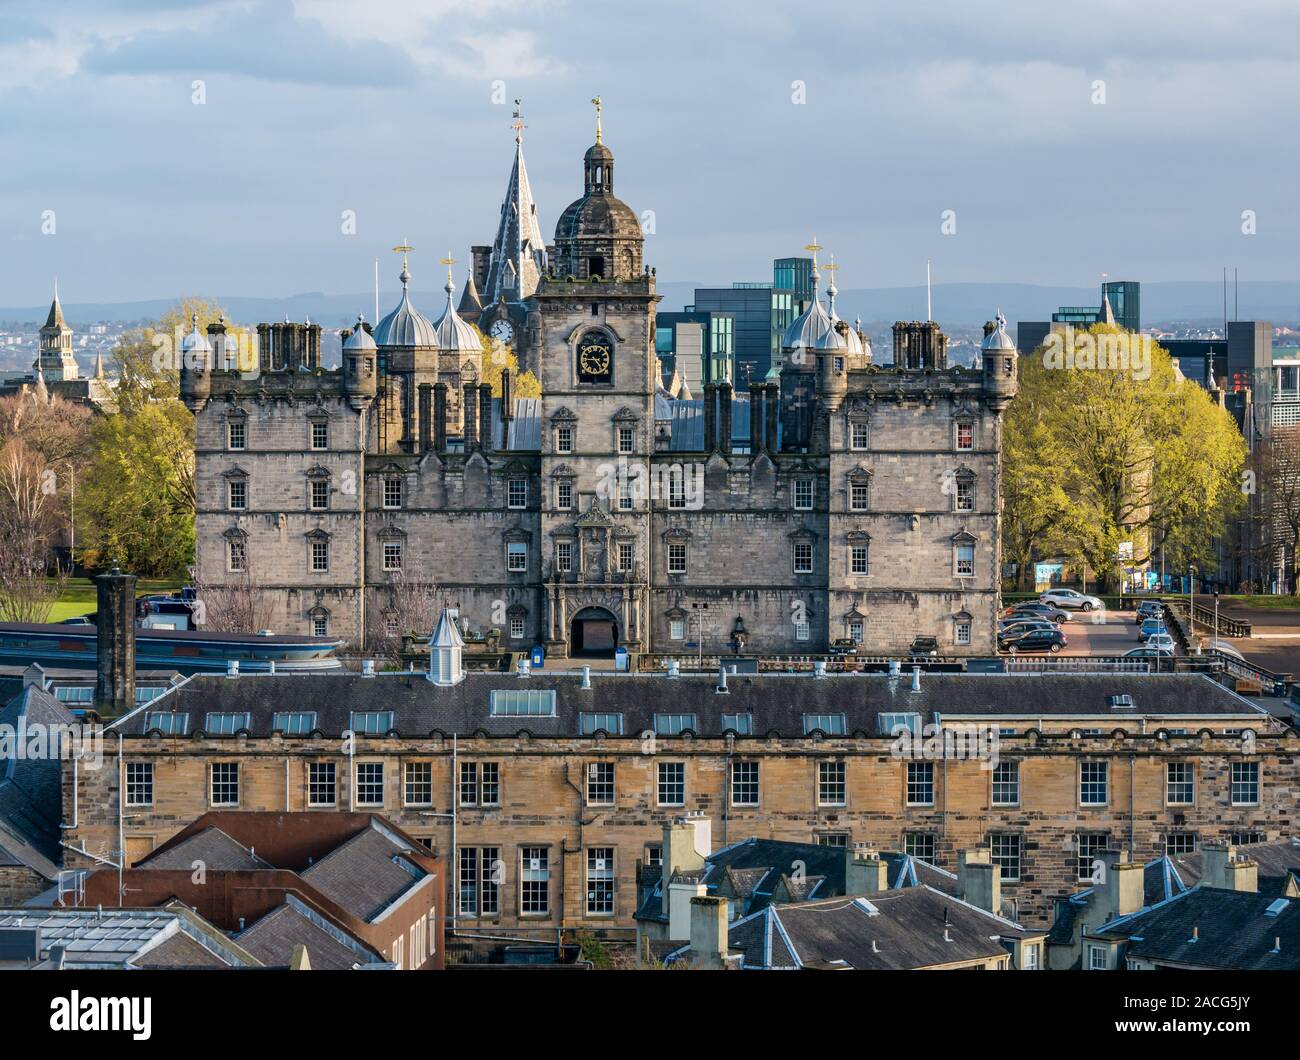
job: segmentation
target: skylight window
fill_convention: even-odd
[[[185,735],[188,730],[188,713],[152,711],[145,714],[145,731],[157,730],[166,735]]]
[[[383,735],[390,731],[394,728],[394,715],[392,711],[353,711],[351,715],[350,727],[353,732],[366,735]]]
[[[281,732],[285,735],[307,735],[316,728],[316,712],[299,711],[297,712],[276,712],[273,716],[272,730]]]
[[[209,735],[233,735],[242,729],[248,729],[250,725],[250,715],[246,712],[209,712],[205,717],[204,732]]]
[[[554,690],[531,690],[493,690],[490,694],[490,715],[496,717],[555,717],[556,713],[555,706],[556,698]]]

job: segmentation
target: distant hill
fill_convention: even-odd
[[[1059,305],[1099,305],[1099,287],[1046,286],[1023,283],[959,283],[936,285],[933,289],[934,319],[947,326],[978,325],[1001,309],[1013,328],[1018,320],[1046,320]],[[217,298],[236,322],[251,323],[308,317],[328,328],[349,325],[361,313],[373,317],[373,292],[338,295],[310,292],[276,299],[223,295]],[[1143,323],[1214,323],[1222,320],[1222,289],[1220,283],[1193,281],[1143,283],[1141,312]],[[841,290],[837,302],[838,314],[848,320],[860,315],[866,323],[925,317],[926,291],[919,286]],[[1235,317],[1291,324],[1300,320],[1300,281],[1258,281],[1240,283]],[[65,316],[74,327],[98,321],[132,321],[154,319],[177,301],[164,298],[122,303],[64,303]],[[678,310],[693,300],[695,288],[706,283],[660,282],[661,310]],[[43,323],[48,311],[48,303],[39,306],[0,307],[0,321]],[[413,302],[432,319],[440,313],[445,297],[442,291],[412,291]],[[397,291],[382,292],[380,308],[385,313],[398,301]],[[1233,316],[1233,293],[1230,286],[1228,311]]]

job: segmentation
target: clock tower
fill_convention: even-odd
[[[528,360],[542,384],[541,553],[546,602],[546,633],[550,652],[580,656],[585,648],[607,648],[609,637],[630,650],[642,650],[649,644],[650,467],[654,444],[656,277],[642,265],[643,235],[634,211],[613,195],[613,152],[603,143],[598,99],[596,142],[584,155],[584,194],[562,213],[556,230],[551,268],[534,290],[527,337]]]

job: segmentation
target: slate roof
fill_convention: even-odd
[[[16,754],[0,760],[0,845],[12,859],[28,865],[49,879],[55,878],[61,854],[59,845],[62,814],[61,763],[57,758],[33,758]],[[6,726],[5,732],[16,734],[24,724],[30,732],[32,726],[77,725],[77,719],[52,695],[33,684],[22,690],[0,710],[0,725]]]
[[[202,937],[192,919],[175,911],[154,909],[106,909],[100,910],[57,909],[53,910],[0,910],[0,928],[40,928],[42,950],[61,945],[64,949],[64,966],[70,968],[117,968],[161,966],[178,967],[214,967],[224,965],[247,966],[247,961],[226,946],[218,931]],[[182,936],[210,956],[202,958],[193,947],[180,944]],[[160,953],[154,953],[156,948],[170,941],[170,945]]]
[[[1300,872],[1300,838],[1293,837],[1265,843],[1236,845],[1234,849],[1257,863],[1258,887],[1259,893],[1280,894],[1291,876]],[[1178,860],[1179,869],[1190,884],[1200,880],[1202,873],[1202,852],[1198,851]]]
[[[581,712],[621,713],[624,736],[653,729],[655,712],[695,714],[698,736],[722,736],[722,714],[751,713],[753,737],[803,735],[805,713],[844,715],[847,735],[884,736],[881,713],[917,713],[925,725],[938,715],[1035,720],[1042,717],[1083,715],[1116,720],[1152,715],[1205,716],[1207,728],[1215,717],[1251,717],[1270,724],[1267,713],[1202,674],[1116,674],[1042,673],[1006,674],[927,673],[915,694],[907,677],[892,678],[886,674],[838,674],[819,679],[807,674],[730,675],[727,694],[716,693],[716,676],[592,673],[590,689],[581,689],[581,674],[535,671],[526,680],[504,673],[475,671],[453,686],[435,686],[420,673],[383,673],[369,678],[350,673],[243,675],[235,679],[209,674],[196,675],[109,726],[129,734],[144,734],[147,711],[175,711],[189,714],[189,732],[201,727],[206,712],[248,712],[251,736],[270,736],[275,711],[314,711],[320,732],[336,737],[351,727],[351,711],[392,711],[397,735],[474,734],[513,736],[524,730],[538,737],[579,735]],[[554,716],[490,716],[489,705],[492,691],[555,692]],[[1116,712],[1108,706],[1108,696],[1121,692],[1134,696],[1135,708]]]
[[[704,398],[670,399],[665,411],[671,423],[670,450],[698,452],[704,450]],[[732,411],[731,430],[733,446],[738,443],[749,445],[751,441],[750,426],[750,415],[751,409],[749,397],[732,397]]]
[[[1143,865],[1144,907],[1149,907],[1183,893],[1199,880],[1199,854],[1196,868],[1189,867],[1184,860],[1163,856]],[[1074,924],[1079,914],[1086,910],[1095,891],[1095,887],[1088,887],[1057,900],[1053,922],[1047,939],[1053,944],[1068,945],[1073,941]]]
[[[401,855],[407,848],[388,833],[375,826],[372,821],[372,826],[354,836],[299,875],[324,895],[360,919],[370,921],[427,874]]]
[[[312,970],[348,970],[359,964],[384,963],[382,957],[315,915],[299,901],[290,896],[285,903],[264,916],[237,936],[237,941],[267,967],[288,968],[296,946],[305,945]]]
[[[1125,942],[1124,955],[1195,967],[1230,970],[1300,970],[1300,899],[1288,899],[1266,894],[1197,886],[1153,907],[1113,920],[1087,936]]]
[[[201,861],[210,871],[237,871],[275,868],[271,864],[218,828],[210,827],[143,859],[136,867],[160,870],[191,870],[194,861]]]
[[[1043,934],[979,909],[925,885],[855,897],[844,897],[787,905],[771,905],[730,926],[728,948],[742,953],[742,969],[845,968],[864,970],[897,970],[927,968],[1005,956],[1008,948],[1001,942]]]

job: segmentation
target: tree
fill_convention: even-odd
[[[500,397],[502,393],[501,379],[504,371],[508,370],[513,374],[512,387],[513,396],[517,398],[541,397],[541,384],[531,371],[519,372],[517,357],[513,350],[495,339],[479,331],[483,352],[481,381],[491,384],[493,396]]]
[[[36,450],[28,447],[20,438],[12,437],[0,448],[0,620],[16,622],[45,623],[66,583],[68,570],[56,563],[54,578],[47,577],[50,567],[50,546],[61,512],[53,471]]]
[[[186,297],[157,320],[137,328],[124,331],[112,355],[117,364],[119,380],[115,393],[117,411],[128,415],[149,402],[179,399],[180,344],[193,328],[193,318],[197,314],[200,331],[205,331],[208,324],[225,317],[224,309],[214,301],[196,297]],[[229,323],[228,331],[242,338],[245,330]]]
[[[440,598],[436,583],[407,580],[400,571],[391,573],[387,587],[369,589],[370,617],[368,639],[371,650],[393,655],[401,649],[403,636],[409,635],[427,639],[431,634],[441,609]]]
[[[1057,366],[1042,349],[1021,361],[1021,392],[1007,415],[1004,445],[1007,483],[1005,518],[1007,542],[1024,563],[1035,549],[1055,549],[1081,556],[1108,586],[1117,581],[1122,543],[1132,546],[1132,565],[1144,565],[1163,548],[1206,566],[1212,560],[1211,544],[1241,505],[1240,477],[1247,448],[1231,417],[1199,387],[1180,380],[1166,351],[1145,339],[1150,373],[1115,367]],[[1100,350],[1119,340],[1135,350],[1139,337],[1104,324],[1074,336]]]
[[[256,584],[253,572],[255,560],[252,555],[245,555],[245,571],[235,580],[220,584],[195,583],[197,601],[194,617],[196,625],[213,632],[256,633],[263,629],[272,628],[276,613],[274,597]]]

